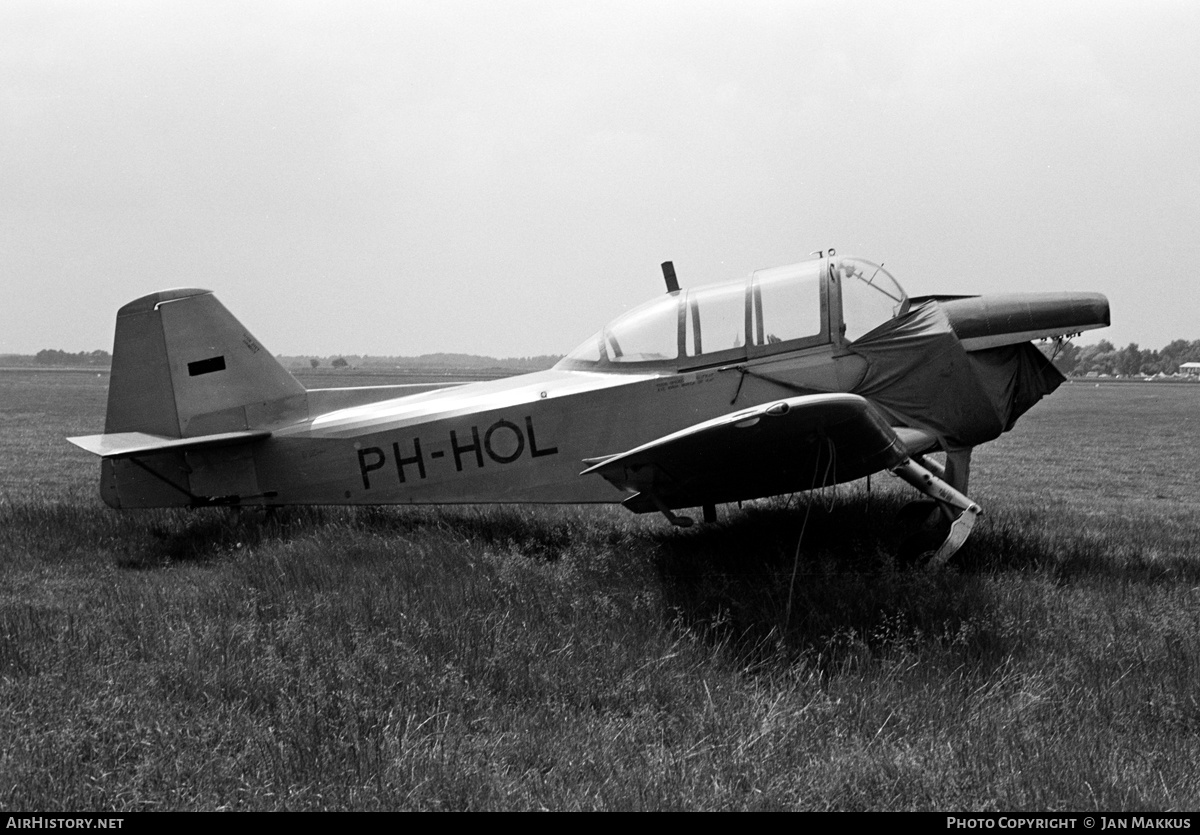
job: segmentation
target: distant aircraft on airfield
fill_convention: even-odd
[[[680,290],[670,261],[662,264],[668,292],[616,318],[546,372],[447,387],[393,386],[305,390],[208,290],[176,289],[143,296],[118,310],[104,434],[68,439],[102,458],[100,496],[115,508],[227,505],[498,503],[621,503],[635,513],[659,511],[676,526],[692,524],[674,510],[700,506],[706,521],[715,520],[715,505],[818,488],[888,470],[931,499],[951,526],[931,563],[942,565],[964,541],[981,509],[966,496],[971,448],[996,438],[1064,379],[1029,340],[1064,337],[1110,324],[1108,300],[1094,292],[910,297],[881,265],[828,250],[798,264],[755,271],[740,279]],[[928,454],[946,452],[944,467]]]

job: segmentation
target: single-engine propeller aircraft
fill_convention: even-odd
[[[930,498],[953,524],[931,561],[941,565],[964,541],[981,509],[966,496],[971,449],[997,437],[1064,379],[1030,340],[1058,338],[1110,324],[1108,301],[1097,293],[1058,293],[909,297],[883,266],[828,250],[810,260],[707,286],[680,290],[671,262],[662,264],[668,292],[613,320],[546,372],[445,387],[395,386],[306,390],[207,290],[175,289],[140,297],[118,310],[104,434],[69,439],[102,459],[100,491],[105,502],[116,508],[221,505],[492,503],[621,503],[635,513],[659,511],[675,525],[691,525],[676,509],[698,507],[712,521],[717,504],[803,491],[890,470]],[[945,466],[928,455],[945,451]]]

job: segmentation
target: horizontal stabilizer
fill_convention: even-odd
[[[123,432],[68,438],[67,440],[87,451],[106,459],[119,459],[166,452],[182,452],[206,448],[237,445],[263,439],[270,436],[271,432],[263,430],[247,430],[212,434],[189,438],[173,438],[140,432]]]

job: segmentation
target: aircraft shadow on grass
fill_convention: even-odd
[[[725,643],[751,666],[755,658],[778,660],[779,653],[819,660],[823,669],[837,664],[852,644],[860,652],[886,651],[899,640],[898,625],[904,624],[910,640],[921,634],[922,640],[939,641],[963,623],[977,622],[987,609],[986,595],[969,576],[978,568],[977,548],[963,547],[952,564],[957,570],[932,574],[923,569],[894,519],[904,510],[899,499],[868,502],[860,496],[811,511],[804,523],[805,508],[777,506],[752,509],[718,527],[658,539],[658,564],[665,604],[683,627],[713,643]]]

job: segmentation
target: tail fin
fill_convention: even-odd
[[[142,432],[176,439],[259,428],[305,414],[305,388],[287,372],[208,290],[182,289],[147,295],[121,307],[117,316],[105,433]]]
[[[182,289],[147,295],[118,310],[104,435],[68,439],[103,457],[100,496],[113,507],[152,507],[260,501],[274,495],[261,493],[251,444],[269,437],[271,427],[307,417],[307,392],[208,290]]]

